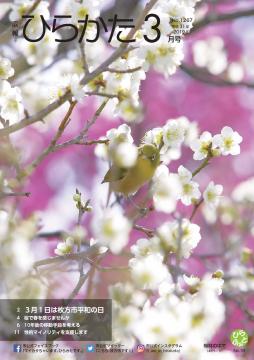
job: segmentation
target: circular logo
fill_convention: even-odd
[[[232,332],[230,338],[231,342],[234,346],[241,347],[245,347],[243,346],[247,345],[249,337],[248,338],[248,334],[245,330],[239,329],[237,329]]]
[[[143,353],[145,350],[145,346],[141,344],[137,345],[137,352],[139,353]]]

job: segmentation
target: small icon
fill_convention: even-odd
[[[95,351],[95,345],[91,344],[87,344],[86,347],[86,351],[90,353],[96,352]]]
[[[14,344],[13,347],[13,352],[19,353],[22,352],[22,346],[18,344]]]
[[[230,340],[233,345],[239,347],[243,347],[248,344],[249,337],[247,332],[245,330],[239,329],[233,330],[230,336]]]
[[[19,35],[19,23],[18,21],[14,21],[14,23],[13,21],[11,25],[12,27],[12,35],[14,39],[14,41],[17,41],[17,39]]]
[[[137,352],[139,353],[143,353],[145,350],[145,346],[141,344],[137,345]]]

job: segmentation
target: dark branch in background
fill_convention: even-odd
[[[215,24],[220,22],[224,22],[234,20],[240,18],[254,16],[254,8],[251,8],[253,9],[234,11],[234,12],[222,14],[214,13],[209,14],[200,20],[195,23],[189,34],[192,34],[211,24]]]
[[[44,232],[37,234],[36,238],[44,238],[49,239],[57,237],[62,237],[65,233],[64,231],[58,230],[60,231],[50,232]]]
[[[28,197],[30,196],[30,192],[14,192],[16,193],[12,192],[1,192],[0,195],[0,199],[10,197]]]
[[[219,87],[245,87],[254,89],[254,83],[244,82],[246,81],[234,82],[211,74],[207,71],[199,68],[198,67],[190,66],[184,63],[179,67],[186,73],[186,74],[198,81],[211,85]]]
[[[108,18],[110,18],[116,14],[120,17],[128,17],[134,15],[135,12],[140,2],[140,0],[127,0],[129,1],[123,0],[115,0],[111,7],[103,12],[103,17]]]

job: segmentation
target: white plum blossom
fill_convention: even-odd
[[[190,146],[191,143],[198,138],[199,133],[198,124],[194,121],[190,121],[187,117],[183,116],[182,116],[177,119],[177,120],[183,128],[185,132],[185,136],[184,143],[186,146]]]
[[[21,19],[23,15],[25,15],[29,10],[32,4],[32,2],[28,0],[27,1],[15,0],[11,6],[11,11],[9,15],[9,16],[10,21],[17,21]]]
[[[103,216],[99,219],[96,219],[93,224],[94,233],[96,234],[96,238],[100,244],[109,247],[112,253],[117,254],[121,252],[124,247],[128,244],[129,239],[129,235],[131,228],[131,224],[129,220],[123,215],[122,209],[118,206],[114,206],[113,208],[108,208],[103,212]]]
[[[218,328],[222,323],[224,319],[224,314],[225,308],[223,303],[219,300],[218,295],[221,291],[220,291],[223,281],[218,281],[213,279],[207,274],[202,280],[200,284],[199,290],[197,295],[192,297],[191,307],[192,317],[192,331],[199,334],[202,333],[203,339],[212,338]]]
[[[254,186],[254,177],[251,177],[251,178],[239,183],[235,188],[232,193],[232,199],[238,202],[254,202],[254,190],[253,192]]]
[[[132,93],[131,88],[132,90],[132,74],[128,73],[114,73],[108,72],[106,78],[106,84],[105,91],[110,94],[116,95],[119,99],[116,99],[116,104],[126,99],[127,98],[135,98],[137,101],[137,91],[136,93]],[[126,65],[124,61],[125,60],[118,60],[118,61],[115,65],[116,69],[119,70],[126,70]]]
[[[123,307],[119,306],[119,304],[113,303],[114,307],[113,308],[113,341],[119,343],[123,343],[127,346],[133,347],[135,344],[135,339],[133,335],[134,330],[138,321],[140,317],[140,311],[137,307],[132,305],[128,305]]]
[[[200,285],[200,278],[193,276],[194,275],[188,276],[184,274],[183,277],[184,282],[191,288],[195,288]]]
[[[150,223],[152,237],[140,238],[129,248],[133,257],[129,261],[127,283],[117,283],[109,288],[114,307],[113,340],[123,344],[148,343],[183,344],[181,355],[174,354],[176,359],[203,360],[203,344],[211,340],[224,320],[224,305],[219,299],[224,283],[222,271],[205,274],[202,278],[184,275],[185,269],[180,260],[188,259],[201,240],[200,227],[175,212],[180,199],[184,205],[198,204],[201,195],[198,182],[193,181],[192,173],[182,165],[178,167],[178,174],[170,173],[167,166],[161,165],[180,158],[183,144],[192,148],[195,160],[201,160],[220,155],[236,155],[240,153],[241,136],[229,127],[224,127],[219,135],[212,136],[208,131],[199,136],[198,124],[183,116],[166,121],[165,125],[148,131],[138,144],[154,144],[160,153],[160,163],[150,183],[150,190],[145,200],[150,201],[151,196],[155,210],[170,214],[173,220],[164,223],[155,230]],[[15,74],[10,61],[0,56],[0,116],[11,123],[19,120],[24,111],[21,94],[26,94],[25,108],[30,112],[30,103],[39,103],[39,110],[46,107],[51,100],[45,101],[44,92],[53,87],[53,101],[58,100],[67,92],[80,103],[90,91],[110,98],[108,106],[114,115],[128,122],[140,121],[144,109],[140,102],[140,88],[147,71],[151,68],[167,77],[175,73],[182,61],[184,54],[182,41],[171,43],[168,37],[180,26],[181,18],[191,18],[189,30],[194,20],[194,7],[198,0],[158,0],[149,14],[157,14],[161,21],[158,27],[161,32],[160,40],[151,44],[144,40],[142,36],[155,37],[157,33],[152,21],[145,21],[134,36],[136,40],[135,47],[104,67],[102,74],[97,68],[113,51],[102,37],[98,42],[98,46],[88,43],[83,46],[90,74],[99,73],[84,86],[82,80],[85,67],[77,48],[68,49],[66,63],[59,69],[61,62],[54,58],[58,50],[58,43],[54,40],[62,36],[47,30],[41,43],[30,43],[21,38],[17,45],[21,53],[26,57],[28,64],[32,66],[28,73],[28,82],[18,77],[21,88],[13,87],[6,81]],[[114,254],[120,254],[128,244],[130,234],[137,220],[142,219],[143,213],[133,208],[127,216],[119,205],[114,204],[99,212],[99,205],[92,223],[92,231],[95,238],[89,239],[81,226],[74,229],[67,238],[59,243],[54,251],[57,256],[63,256],[93,246],[101,258],[110,250]],[[105,142],[96,146],[95,152],[97,156],[121,168],[132,168],[137,162],[139,149],[134,143],[130,127],[125,124],[110,130],[101,139]],[[227,55],[221,38],[214,37],[206,41],[196,41],[194,48],[194,61],[196,65],[205,67],[213,74],[218,74],[227,69]],[[11,248],[3,236],[4,268],[11,274],[10,263],[23,273],[30,270],[33,262],[27,243],[23,244],[15,232],[15,242]],[[100,8],[106,4],[101,0],[64,0],[64,14],[71,13],[74,25],[87,16],[95,20],[100,14]],[[253,271],[238,263],[230,265],[229,275],[238,276],[225,282],[226,290],[238,287],[243,291],[254,290]],[[41,1],[32,13],[35,17],[28,27],[28,36],[35,37],[41,36],[41,13],[47,21],[50,17],[48,1]],[[211,180],[203,194],[204,202],[213,209],[217,207],[223,188]],[[10,20],[18,20],[29,11],[34,2],[30,0],[14,0],[10,14]],[[253,179],[233,192],[239,201],[253,201]],[[96,28],[89,23],[87,37],[94,36]],[[40,294],[37,289],[37,280],[32,280],[36,283],[24,287]],[[115,36],[111,45],[117,47],[121,45]],[[229,352],[224,352],[225,359],[235,358]],[[163,360],[172,359],[172,354],[164,354]],[[29,98],[29,94],[40,92],[39,101],[34,95]],[[129,33],[127,29],[122,31],[121,39]],[[5,190],[5,182],[0,180],[1,189]],[[17,256],[21,253],[17,249],[30,256]],[[33,80],[34,73],[38,77],[38,81]],[[38,233],[36,228],[30,239]],[[4,226],[9,230],[4,216]],[[227,73],[234,72],[234,65]],[[4,172],[0,177],[6,179]],[[38,112],[34,107],[32,113]],[[242,75],[238,68],[238,76]]]
[[[133,280],[139,287],[143,289],[147,289],[156,290],[161,282],[165,280],[170,277],[167,267],[162,263],[163,257],[158,254],[152,254],[145,257],[139,258],[134,258],[130,259],[129,263],[131,274]]]
[[[193,156],[194,160],[200,160],[204,159],[208,156],[212,145],[212,141],[213,139],[211,133],[207,131],[206,131],[202,133],[199,139],[194,140],[190,145],[191,149],[194,151],[194,155]]]
[[[89,18],[94,20],[99,16],[100,12],[99,8],[100,4],[101,3],[97,0],[87,0],[80,2],[73,0],[71,2],[71,7],[72,17],[75,23],[78,23],[78,20],[85,20],[86,16],[89,16]]]
[[[241,63],[235,62],[231,62],[233,63],[230,63],[227,69],[227,75],[230,81],[234,82],[232,83],[237,83],[242,81],[244,77],[244,69]]]
[[[138,57],[146,60],[142,68],[147,72],[151,66],[158,72],[161,73],[166,77],[173,75],[176,71],[177,67],[180,66],[184,56],[183,50],[183,46],[182,42],[178,43],[177,42],[169,43],[167,35],[162,35],[158,42],[149,43],[145,41],[141,44],[143,45],[138,48],[137,53]]]
[[[203,278],[201,284],[201,290],[208,293],[212,291],[211,290],[219,295],[221,295],[223,291],[224,280],[223,279],[223,273],[221,270],[217,270],[212,276],[210,274],[206,274]]]
[[[178,169],[178,176],[181,184],[181,188],[180,197],[183,204],[187,206],[191,205],[194,201],[198,200],[201,196],[201,193],[199,189],[199,184],[193,181],[192,180],[192,173],[183,166],[181,165]]]
[[[211,292],[211,290],[219,295],[221,295],[224,282],[223,278],[223,273],[220,269],[213,274],[205,274],[203,278],[201,279],[192,275],[187,277],[184,273],[183,278],[184,282],[188,285],[189,289],[190,292],[196,294],[199,290],[204,291]]]
[[[163,128],[157,127],[159,128],[154,128],[151,130],[147,131],[144,137],[143,138],[143,142],[147,144],[152,144],[158,148],[159,148],[162,143],[163,139]]]
[[[205,203],[209,206],[213,208],[218,206],[221,195],[223,191],[223,186],[221,185],[215,185],[213,181],[211,181],[208,185],[206,189],[203,194],[203,196]]]
[[[57,246],[57,247],[54,251],[56,255],[61,256],[68,254],[73,252],[74,244],[74,239],[72,237],[68,237],[64,242],[60,242]]]
[[[0,80],[6,80],[14,75],[14,70],[11,65],[11,61],[8,59],[1,56],[0,57]]]
[[[176,315],[173,310],[166,308],[149,307],[149,308],[143,310],[143,312],[136,326],[134,331],[136,336],[141,343],[147,343],[151,344],[172,342],[169,340],[177,339],[174,341],[180,340],[180,338],[186,331],[190,329],[189,319],[187,310],[187,306],[181,314],[178,313]]]
[[[139,307],[144,305],[147,299],[147,294],[146,296],[145,292],[139,290],[134,287],[134,284],[128,283],[130,282],[125,283],[121,283],[119,282],[109,287],[109,292],[110,296],[114,301],[114,305],[121,306],[125,306],[129,304]]]
[[[135,121],[135,123],[142,121],[142,106],[135,101],[135,103],[132,98],[127,98],[118,103],[116,108],[115,111],[115,115],[120,117],[124,119],[125,122],[131,123]]]
[[[113,157],[116,150],[119,145],[124,143],[133,144],[134,141],[131,134],[131,128],[126,124],[122,124],[117,128],[113,128],[108,131],[107,130],[106,137],[101,137],[100,140],[108,140],[108,144],[97,144],[96,148],[95,149],[95,154],[100,158],[105,160],[109,160]],[[132,153],[133,153],[134,156],[134,150]],[[121,160],[124,161],[124,159]]]
[[[249,269],[245,266],[237,259],[236,261],[236,259],[231,262],[230,267],[227,273],[227,276],[228,274],[230,280],[226,283],[225,284],[225,288],[232,291],[233,289],[237,289],[244,293],[247,292],[253,292],[254,290],[254,277],[253,270]]]
[[[184,128],[181,123],[174,119],[173,120],[169,120],[163,128],[163,135],[164,145],[168,147],[179,147],[184,141],[185,132]]]
[[[128,125],[124,124],[122,124],[116,129],[114,128],[108,131],[107,130],[106,137],[109,141],[109,146],[113,146],[116,144],[122,143],[123,142],[127,142],[132,144],[134,141],[131,135],[131,129]]]
[[[134,288],[132,284],[127,282],[128,283],[125,283],[119,282],[109,287],[109,292],[110,296],[114,302],[115,303],[117,303],[117,305],[125,305],[130,303],[131,301],[134,290]]]
[[[115,332],[119,331],[128,332],[135,330],[136,324],[140,316],[140,311],[135,307],[131,305],[128,305],[130,306],[119,308],[117,310],[117,315],[116,313],[114,317],[115,319],[114,326],[114,330]]]
[[[222,38],[217,36],[213,36],[207,40],[200,40],[195,42],[193,46],[193,51],[194,61],[196,65],[202,67],[206,67],[210,73],[214,75],[218,75],[225,71],[228,63],[227,56],[224,45],[224,42]]]
[[[167,213],[172,213],[176,208],[181,188],[180,183],[176,174],[169,174],[168,168],[164,165],[160,165],[156,170],[153,180],[151,190],[151,194],[152,192],[154,206],[157,211],[161,211]]]
[[[63,96],[66,92],[68,90],[70,90],[71,75],[63,75],[59,81],[52,86],[50,88],[50,101],[53,102],[57,100]]]
[[[160,253],[161,251],[159,238],[155,237],[149,239],[143,238],[139,239],[135,244],[131,246],[131,253],[137,258],[148,256],[148,255],[156,253]]]
[[[119,116],[123,118],[127,121],[132,121],[136,119],[140,114],[141,110],[139,99],[139,92],[141,81],[145,79],[145,73],[142,69],[138,71],[132,73],[128,73],[128,69],[140,67],[140,63],[136,61],[132,61],[132,57],[129,59],[120,59],[114,62],[111,67],[117,70],[119,72],[110,72],[106,73],[105,78],[105,92],[115,96],[110,102],[112,108],[115,116]]]
[[[109,160],[109,158],[108,147],[106,143],[100,143],[96,145],[95,150],[94,152],[97,157],[103,160]],[[100,137],[99,140],[104,141],[104,140],[107,141],[107,138],[105,137]]]
[[[95,244],[96,246],[99,254],[105,254],[108,250],[109,249],[105,246],[98,246],[100,245],[98,241],[99,240],[97,240],[93,238],[91,238],[90,241],[90,247],[94,246]]]
[[[159,236],[161,240],[163,248],[167,251],[176,253],[177,252],[185,258],[189,258],[193,249],[197,246],[201,238],[200,231],[200,227],[197,225],[192,223],[187,219],[182,219],[181,221],[176,220],[171,222],[166,222],[160,226],[157,230]]]
[[[53,85],[50,89],[50,100],[53,101],[57,100],[63,96],[67,91],[71,91],[72,95],[73,95],[73,99],[81,103],[86,96],[86,89],[84,85],[82,85],[81,80],[81,76],[76,73],[73,74],[63,74],[59,80],[59,82]]]
[[[129,168],[133,167],[136,163],[138,156],[138,149],[135,145],[128,142],[123,142],[116,146],[113,152],[112,157],[112,158],[114,162],[117,166],[125,168]]]
[[[43,16],[45,20],[49,19],[50,15],[48,7],[49,7],[49,2],[47,1],[41,1],[33,11],[31,15],[35,16],[34,17],[27,28],[27,31],[31,37],[33,36],[35,37],[39,35],[41,35],[42,28],[40,15],[42,15]],[[27,14],[34,4],[33,1],[29,0],[15,0],[13,4],[11,6],[12,11],[10,12],[9,17],[12,22],[20,20],[22,16]]]
[[[8,120],[10,123],[14,123],[18,121],[19,121],[23,114],[24,110],[24,108],[22,102],[22,97],[20,89],[17,87],[12,88],[10,84],[5,80],[0,83],[0,106],[1,110],[0,115],[4,120]]]
[[[237,133],[239,132],[233,131],[232,127],[224,126],[220,134],[214,136],[213,141],[213,146],[219,148],[221,152],[221,154],[225,156],[230,155],[236,155],[240,154],[240,146],[239,144],[243,141],[242,137]]]
[[[48,289],[48,284],[46,283],[46,279],[44,278],[44,282],[40,281],[42,280],[38,278],[32,277],[26,277],[21,280],[23,281],[19,281],[20,279],[15,278],[16,282],[15,285],[11,287],[11,288],[8,295],[10,299],[42,299],[47,297]]]
[[[60,39],[61,38],[60,34],[56,32],[54,33],[48,31],[42,40],[38,42],[29,42],[24,39],[19,39],[18,46],[21,53],[25,56],[27,61],[29,65],[49,65],[52,61],[53,57],[56,55],[58,48],[59,42],[56,42],[55,39],[56,38]]]
[[[171,0],[167,2],[163,1],[158,3],[158,6],[161,7],[162,11],[166,13],[171,19],[175,19],[178,20],[184,17],[191,18],[194,20],[194,10],[195,0],[187,0],[182,1],[176,0]]]
[[[85,89],[83,85],[81,84],[80,80],[81,80],[79,76],[76,74],[75,74],[71,76],[70,83],[70,89],[73,96],[76,101],[81,102],[84,98],[86,95]]]

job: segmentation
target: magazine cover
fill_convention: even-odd
[[[254,0],[0,0],[0,359],[8,360],[254,360],[254,75]]]

